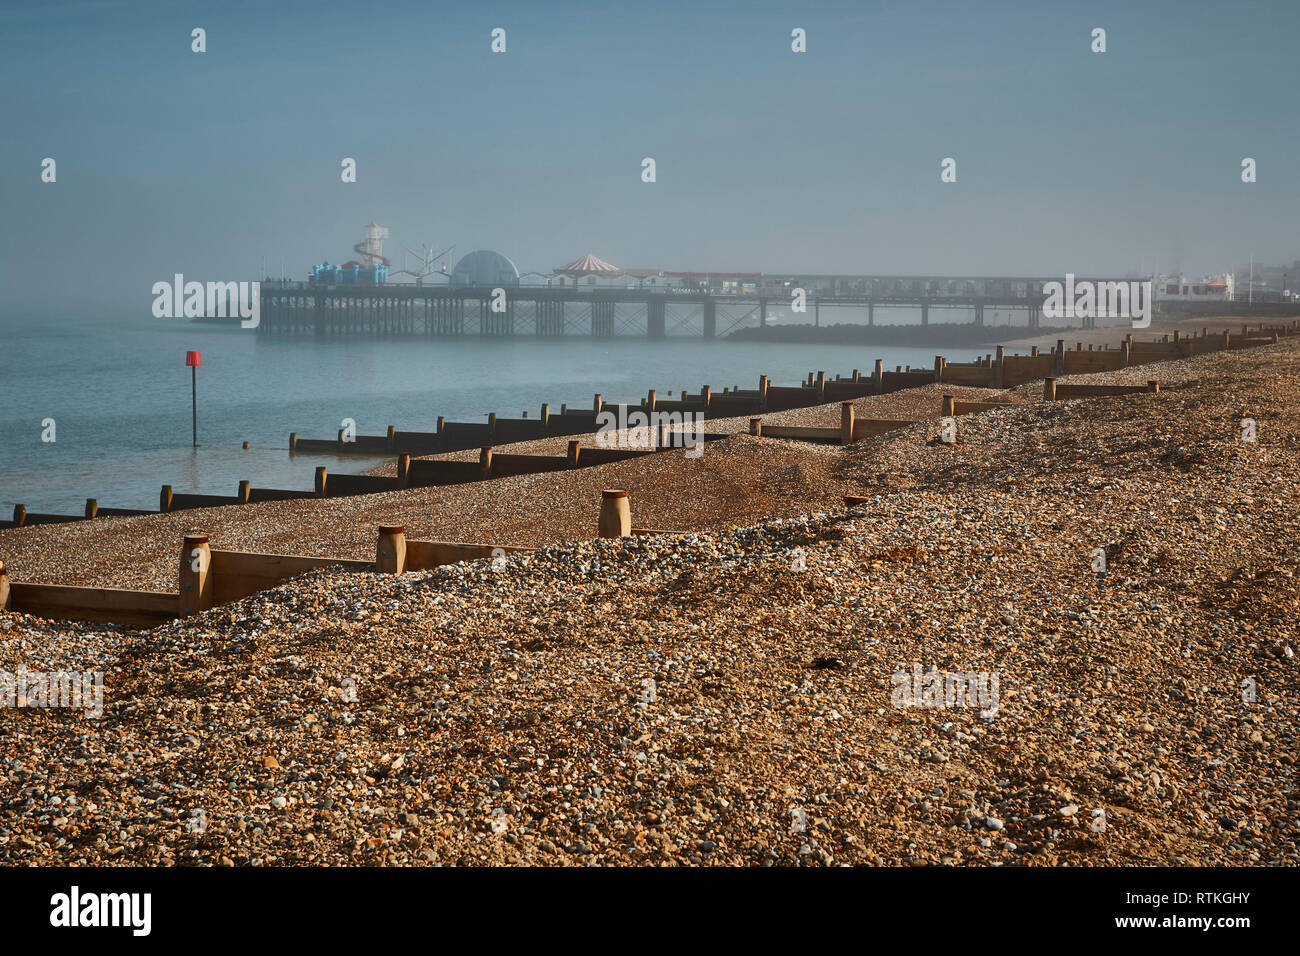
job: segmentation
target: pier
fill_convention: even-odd
[[[266,281],[260,285],[260,335],[475,337],[643,337],[654,340],[675,336],[722,338],[742,329],[767,327],[771,311],[790,309],[796,288],[804,289],[806,312],[795,313],[810,324],[820,326],[824,307],[840,317],[854,313],[874,327],[876,308],[914,309],[922,326],[928,326],[935,310],[966,310],[972,317],[968,324],[983,326],[985,309],[1024,310],[1026,328],[1040,328],[1045,283],[1052,278],[898,277],[868,276],[832,283],[830,290],[818,291],[818,277],[809,277],[807,285],[763,284],[756,291],[724,292],[710,290],[516,285],[512,286],[333,285]],[[1083,319],[1079,327],[1093,327],[1094,320]]]

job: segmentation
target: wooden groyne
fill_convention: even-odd
[[[642,439],[614,447],[587,445],[571,439],[564,456],[503,453],[490,446],[481,448],[478,461],[415,459],[405,452],[396,458],[397,477],[358,474],[330,474],[323,465],[316,468],[312,490],[290,490],[253,487],[248,480],[239,481],[236,495],[176,494],[168,484],[161,487],[158,511],[92,508],[94,499],[88,499],[85,515],[31,514],[22,504],[15,506],[12,521],[0,522],[0,529],[82,521],[110,515],[141,515],[292,499],[349,497],[413,488],[453,485],[512,476],[584,468],[682,449],[687,436],[661,429],[646,432]],[[701,445],[728,437],[724,434],[704,434]]]
[[[775,386],[766,374],[759,377],[756,389],[724,388],[719,395],[708,385],[674,399],[660,399],[654,388],[636,406],[607,404],[597,392],[590,409],[561,405],[557,415],[544,403],[538,419],[489,416],[485,423],[450,422],[439,416],[435,432],[404,431],[389,425],[385,435],[313,441],[290,433],[290,455],[317,453],[336,455],[395,456],[397,477],[329,473],[318,466],[311,489],[258,488],[242,480],[233,496],[176,493],[170,484],[161,486],[158,512],[300,498],[353,496],[592,466],[682,448],[686,434],[664,426],[648,429],[640,445],[609,447],[571,440],[565,456],[514,454],[498,447],[547,437],[589,435],[597,430],[600,414],[612,411],[621,422],[626,411],[715,418],[741,418],[856,399],[939,383],[1004,390],[1036,380],[1045,381],[1045,398],[1070,398],[1148,391],[1159,385],[1113,387],[1064,384],[1061,378],[1274,343],[1300,330],[1300,321],[1282,325],[1242,326],[1241,332],[1189,335],[1176,331],[1152,341],[1138,341],[1130,333],[1115,347],[1096,348],[1078,343],[1071,350],[1062,339],[1046,353],[1032,347],[1029,355],[1007,354],[1003,346],[970,363],[954,363],[936,355],[932,369],[897,368],[888,372],[878,358],[870,375],[855,371],[829,379],[824,371],[811,372],[798,386]],[[800,428],[763,424],[760,417],[750,419],[750,434],[844,444],[910,425],[912,421],[851,419],[851,428]],[[17,504],[11,521],[0,522],[0,529],[153,513],[141,510],[101,508],[96,499],[88,497],[83,515],[36,514]],[[478,462],[415,458],[419,456],[478,449]],[[950,415],[970,414],[999,404],[956,402]],[[703,442],[721,440],[726,434],[705,432]]]
[[[322,568],[395,574],[433,569],[444,565],[486,558],[496,560],[536,550],[519,546],[407,539],[401,526],[379,526],[374,561],[212,549],[208,534],[184,535],[178,555],[177,591],[169,592],[42,584],[12,581],[0,559],[0,610],[28,614],[51,619],[94,621],[146,627],[194,614],[265,591],[297,575]],[[627,491],[604,491],[595,523],[599,537],[676,533],[632,528]]]
[[[825,372],[809,372],[806,380],[796,386],[776,386],[763,374],[754,389],[724,388],[719,395],[707,384],[697,393],[682,392],[680,400],[662,400],[654,388],[633,408],[644,413],[693,413],[709,418],[733,418],[845,401],[938,383],[997,389],[1006,389],[1049,377],[1113,371],[1133,365],[1189,357],[1207,352],[1269,344],[1298,330],[1300,322],[1285,326],[1242,328],[1241,335],[1203,331],[1200,336],[1183,336],[1179,331],[1150,342],[1138,341],[1130,334],[1114,348],[1096,348],[1079,343],[1071,350],[1063,338],[1046,354],[1033,347],[1029,355],[1007,354],[1004,346],[971,363],[953,363],[937,355],[932,370],[886,369],[878,358],[870,376],[855,370],[849,375],[827,379]],[[562,405],[559,415],[551,414],[549,404],[543,404],[538,419],[511,419],[489,414],[485,423],[450,422],[439,416],[434,432],[402,431],[391,425],[383,436],[348,435],[341,429],[334,439],[306,439],[293,432],[288,439],[291,454],[369,455],[432,455],[560,436],[595,432],[600,413],[619,409],[596,393],[590,410]]]

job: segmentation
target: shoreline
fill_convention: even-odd
[[[841,447],[732,436],[693,460],[672,454],[563,473],[311,503],[285,502],[0,532],[0,555],[23,576],[60,554],[74,574],[121,586],[171,577],[183,524],[212,532],[214,546],[373,556],[375,523],[404,522],[409,534],[535,543],[545,550],[400,576],[314,572],[239,602],[144,632],[0,615],[0,668],[97,665],[106,671],[103,724],[56,712],[14,714],[2,733],[15,800],[0,810],[0,860],[11,863],[201,864],[896,865],[1296,865],[1300,836],[1291,779],[1300,723],[1293,654],[1300,530],[1300,429],[1290,409],[1300,377],[1300,339],[1069,379],[1134,385],[1158,377],[1160,394],[1043,402],[1040,382],[1009,391],[1015,406],[960,418],[957,444],[937,442],[938,411],[906,429]],[[892,674],[915,667],[1000,676],[998,712],[897,704]],[[698,534],[593,542],[600,488],[630,488],[634,523]],[[945,385],[860,399],[861,415],[920,414],[957,390]],[[23,811],[23,801],[76,792],[80,802],[57,817]],[[209,831],[198,841],[181,823],[193,805],[206,808]],[[1237,419],[1248,413],[1260,426],[1256,445],[1241,442]],[[783,413],[819,425],[838,405]],[[841,493],[866,495],[865,505],[844,508]],[[1243,700],[1242,678],[1257,682],[1258,698]],[[1095,549],[1106,553],[1106,573],[1093,571]],[[166,795],[160,812],[137,794]],[[336,691],[354,678],[355,702]]]

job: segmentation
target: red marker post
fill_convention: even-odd
[[[193,447],[197,449],[197,399],[196,370],[201,364],[201,356],[199,351],[195,350],[186,351],[186,365],[192,369],[192,406],[193,428]]]

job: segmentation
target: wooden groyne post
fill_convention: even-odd
[[[213,606],[213,590],[210,576],[211,552],[208,535],[184,536],[179,563],[179,603],[181,616],[188,616],[200,613]]]
[[[381,573],[401,574],[405,572],[407,550],[404,528],[400,526],[379,526],[376,552],[376,570]]]
[[[603,538],[615,538],[631,536],[631,524],[629,494],[627,490],[603,490],[598,523],[598,535]]]

